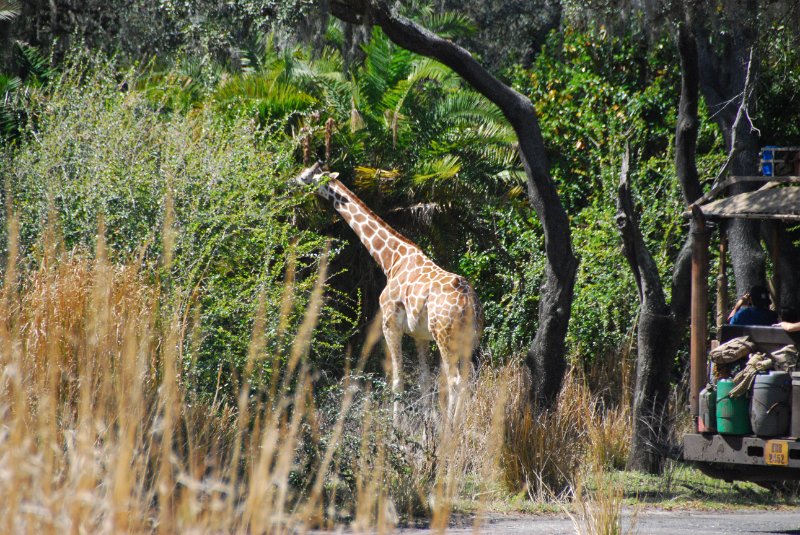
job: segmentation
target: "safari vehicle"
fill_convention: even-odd
[[[732,176],[715,187],[690,207],[691,230],[693,234],[690,361],[690,408],[694,423],[694,431],[683,436],[683,459],[694,463],[699,469],[710,476],[727,480],[744,480],[760,482],[800,480],[800,436],[796,426],[792,425],[786,435],[764,437],[753,434],[723,434],[705,429],[698,417],[700,413],[700,395],[709,380],[708,353],[711,347],[743,335],[748,335],[758,351],[769,352],[789,344],[800,345],[800,333],[788,333],[779,327],[726,326],[724,298],[727,293],[724,264],[725,260],[724,241],[721,241],[716,341],[709,342],[708,335],[708,278],[710,233],[725,219],[739,218],[783,222],[800,222],[800,151],[796,148],[779,149],[765,148],[762,152],[762,176]],[[745,182],[761,184],[758,189],[746,193],[723,195],[731,186]],[[798,414],[800,382],[794,379],[795,401],[789,400],[789,407],[795,406],[795,419]],[[772,165],[764,165],[766,156],[783,158]],[[792,174],[775,177],[775,170],[782,167]],[[772,250],[774,256],[779,241],[774,238]]]

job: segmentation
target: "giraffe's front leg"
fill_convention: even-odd
[[[393,410],[393,422],[397,425],[401,408],[400,403],[400,397],[403,391],[402,374],[402,341],[403,331],[401,322],[398,313],[384,313],[383,321],[383,331],[390,362],[391,370],[391,384],[394,397]]]

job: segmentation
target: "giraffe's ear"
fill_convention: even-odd
[[[338,177],[339,175],[339,173],[337,172],[330,172],[332,173],[328,173],[328,175],[329,177],[334,179]]]

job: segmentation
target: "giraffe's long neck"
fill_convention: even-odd
[[[318,191],[319,195],[332,202],[333,206],[354,231],[371,255],[382,268],[387,277],[391,276],[393,267],[397,266],[404,258],[418,254],[424,256],[421,250],[412,242],[393,229],[376,214],[369,209],[357,196],[336,179],[332,179],[326,184],[321,186]]]

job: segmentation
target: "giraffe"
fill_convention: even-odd
[[[389,226],[336,178],[339,173],[325,172],[318,164],[304,170],[296,179],[297,183],[318,185],[317,194],[329,201],[356,234],[386,275],[386,286],[379,297],[383,332],[391,363],[391,384],[395,399],[393,410],[396,422],[399,410],[399,395],[402,391],[402,336],[407,333],[414,338],[419,360],[421,389],[424,395],[429,393],[432,387],[428,360],[431,341],[435,342],[441,353],[441,367],[447,388],[447,413],[451,421],[455,420],[459,412],[459,399],[463,386],[463,377],[468,375],[471,355],[477,345],[483,329],[483,313],[475,291],[465,278],[446,271],[438,266],[415,244]]]

